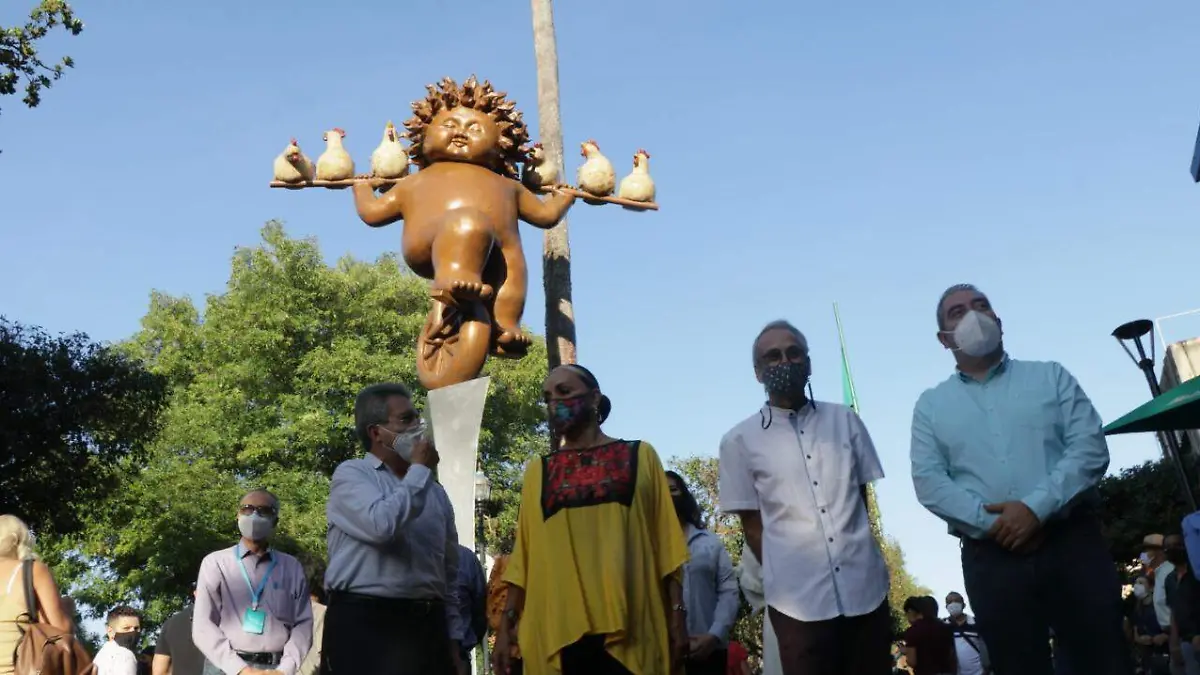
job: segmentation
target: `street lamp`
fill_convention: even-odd
[[[1147,319],[1139,319],[1118,326],[1112,333],[1129,357],[1143,373],[1147,381],[1153,398],[1159,397],[1163,393],[1155,374],[1155,363],[1154,322]],[[1195,511],[1197,507],[1195,496],[1182,461],[1181,452],[1177,437],[1173,431],[1161,431],[1157,433],[1166,456],[1175,466],[1184,491],[1186,501],[1191,510]],[[1149,334],[1150,352],[1148,356],[1142,339]],[[1132,343],[1136,351],[1130,349],[1129,343]]]
[[[491,483],[480,467],[474,475],[476,535],[475,539],[477,555],[482,569],[486,571],[487,567],[484,540],[485,531],[484,520],[491,498]],[[489,667],[487,635],[478,636],[481,662],[480,672],[486,672]]]

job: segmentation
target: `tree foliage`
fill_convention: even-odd
[[[414,347],[429,304],[427,285],[388,254],[371,263],[346,258],[327,266],[315,242],[288,238],[279,222],[268,223],[262,230],[263,245],[236,250],[226,291],[208,297],[202,313],[189,298],[154,293],[140,331],[122,347],[171,384],[169,403],[147,462],[123,462],[122,489],[88,516],[85,532],[58,545],[56,572],[75,582],[77,598],[98,612],[121,602],[143,601],[152,625],[182,605],[204,554],[232,545],[236,537],[235,510],[241,492],[264,486],[280,496],[282,507],[277,547],[318,558],[325,556],[325,506],[332,472],[339,462],[363,453],[353,430],[353,401],[360,388],[379,381],[399,381],[416,386]],[[492,522],[492,538],[512,538],[523,462],[545,448],[544,416],[537,404],[545,371],[545,346],[540,341],[522,361],[492,361],[484,373],[493,376],[479,445],[483,464],[503,505]],[[424,402],[423,390],[413,392],[418,407]]]
[[[720,512],[717,501],[719,470],[719,458],[693,456],[685,458],[672,458],[668,464],[686,480],[701,509],[705,522],[713,532],[721,537],[735,565],[739,564],[744,543],[744,535],[737,517]],[[890,573],[889,599],[893,614],[893,620],[897,627],[907,624],[901,609],[905,598],[912,596],[929,595],[929,589],[919,585],[906,569],[903,552],[895,539],[883,535],[877,507],[872,497],[869,504],[872,520],[872,527],[880,541],[882,551]],[[752,614],[749,605],[741,598],[741,610],[731,638],[742,642],[752,654],[761,655],[762,644],[763,616]]]
[[[54,337],[35,327],[24,326],[0,318],[0,466],[0,513],[18,514],[40,537],[58,537],[77,531],[82,525],[81,516],[110,494],[118,482],[116,467],[123,461],[141,461],[156,430],[157,415],[166,398],[165,380],[144,370],[139,363],[114,349],[94,343],[83,333]]]
[[[1181,489],[1176,470],[1168,460],[1159,460],[1128,468],[1115,475],[1106,476],[1099,485],[1101,501],[1101,518],[1114,560],[1120,563],[1127,563],[1137,557],[1142,548],[1143,536],[1152,533],[1168,534],[1180,532],[1182,520],[1189,510],[1181,495]]]
[[[40,0],[24,24],[8,27],[0,26],[0,95],[12,95],[22,88],[24,92],[23,103],[31,108],[40,104],[43,90],[48,88],[64,74],[65,69],[75,67],[72,58],[67,55],[53,65],[48,64],[38,52],[38,43],[53,30],[60,27],[72,35],[79,35],[85,26],[75,15],[70,5],[62,0]]]

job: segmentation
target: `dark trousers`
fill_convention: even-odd
[[[701,659],[688,659],[685,663],[685,675],[725,675],[728,668],[728,651],[724,649],[718,649],[711,653],[707,658]]]
[[[438,601],[388,599],[345,593],[331,593],[325,617],[320,669],[322,675],[455,675],[444,604]]]
[[[843,616],[823,621],[803,622],[785,615],[768,606],[768,617],[777,637],[783,675],[891,675],[893,663],[891,652],[892,625],[889,606],[886,600],[877,609],[865,615],[850,617]]]
[[[1052,628],[1064,656],[1079,675],[1131,675],[1133,668],[1123,632],[1119,576],[1096,518],[1088,515],[1046,524],[1043,542],[1033,553],[1021,554],[1010,552],[991,541],[963,540],[962,559],[965,586],[996,675],[1054,675],[1048,634]]]
[[[634,675],[605,650],[605,635],[588,635],[564,648],[560,654],[563,675]]]

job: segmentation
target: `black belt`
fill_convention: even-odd
[[[445,603],[439,599],[390,598],[346,591],[330,590],[328,594],[329,606],[340,604],[367,604],[399,611],[430,613],[437,611],[444,611]]]
[[[282,656],[282,652],[244,652],[235,650],[235,654],[240,658],[247,662],[258,664],[274,666],[280,663]]]

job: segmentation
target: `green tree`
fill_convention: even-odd
[[[162,426],[146,462],[124,461],[122,487],[102,507],[87,514],[84,533],[60,543],[55,551],[56,573],[76,584],[77,598],[99,611],[128,600],[144,600],[151,625],[182,605],[204,554],[230,545],[236,536],[234,507],[241,492],[263,486],[278,494],[283,506],[277,544],[283,550],[318,556],[325,555],[325,507],[331,473],[338,463],[362,453],[353,429],[352,401],[362,386],[379,381],[401,381],[416,386],[414,346],[428,308],[427,284],[398,264],[393,254],[371,263],[346,258],[327,266],[315,242],[288,238],[279,222],[268,223],[262,230],[263,245],[236,250],[226,291],[208,297],[202,314],[190,299],[154,293],[140,331],[122,347],[171,384],[171,391]],[[494,520],[493,537],[511,536],[522,464],[547,445],[538,400],[546,362],[544,343],[539,341],[523,361],[492,361],[484,373],[493,376],[480,443],[482,461],[502,505]],[[413,391],[419,407],[425,392]]]
[[[79,35],[85,26],[75,15],[70,5],[62,0],[40,0],[24,24],[8,27],[0,26],[0,95],[13,95],[21,88],[24,92],[23,103],[31,108],[40,104],[43,90],[48,88],[63,75],[65,69],[74,67],[74,61],[68,56],[53,65],[48,64],[38,53],[38,43],[54,29],[61,27],[72,35]]]
[[[1180,532],[1182,518],[1190,512],[1182,498],[1177,475],[1173,466],[1167,460],[1159,460],[1128,468],[1115,475],[1106,476],[1099,485],[1101,504],[1100,518],[1115,562],[1126,563],[1136,558],[1141,550],[1143,537],[1151,533],[1171,534]]]
[[[140,461],[145,457],[145,446],[155,435],[157,415],[166,400],[165,380],[144,370],[141,365],[118,351],[92,342],[84,333],[53,337],[35,327],[23,326],[0,318],[0,467],[0,513],[16,514],[27,522],[41,538],[55,538],[77,531],[82,525],[81,516],[111,493],[119,481],[115,468],[121,460]]]
[[[667,463],[686,480],[702,511],[705,521],[715,534],[721,537],[735,565],[739,564],[744,543],[744,536],[737,518],[719,511],[717,501],[719,469],[719,458],[693,456],[684,458],[673,458]],[[889,600],[893,615],[893,621],[898,628],[906,624],[901,608],[905,599],[911,596],[929,595],[930,591],[916,582],[906,569],[904,556],[899,544],[894,538],[883,536],[881,528],[873,528],[877,533],[890,576]],[[755,655],[761,655],[762,615],[753,615],[743,597],[738,621],[731,637],[740,641]],[[877,511],[873,523],[879,522]]]

